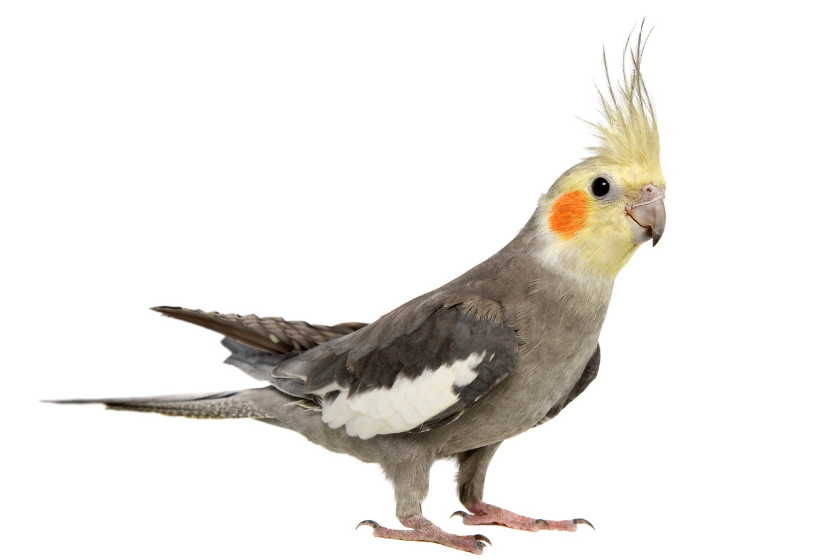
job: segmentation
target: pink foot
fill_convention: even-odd
[[[435,543],[475,554],[482,554],[484,548],[491,542],[488,538],[479,534],[468,536],[453,535],[444,531],[425,518],[422,513],[408,518],[399,519],[403,525],[410,528],[409,530],[396,530],[383,527],[371,520],[362,521],[357,527],[364,525],[374,527],[373,536],[377,537],[409,541]]]
[[[457,511],[451,516],[461,516],[465,525],[499,525],[515,529],[535,532],[542,530],[555,530],[575,532],[578,524],[586,524],[594,529],[593,525],[586,520],[580,518],[562,521],[551,521],[526,517],[486,503],[479,501],[472,504],[464,504],[473,515],[468,514],[462,511]]]

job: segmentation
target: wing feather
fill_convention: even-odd
[[[218,332],[256,349],[275,354],[282,354],[307,350],[355,331],[365,326],[365,323],[343,323],[331,326],[312,324],[302,321],[287,321],[281,317],[262,318],[252,315],[221,314],[217,312],[207,312],[176,307],[160,306],[152,309],[170,317],[192,323]]]
[[[295,377],[305,382],[305,392],[320,400],[323,411],[322,419],[332,428],[344,427],[348,434],[365,439],[381,434],[428,430],[453,420],[467,407],[481,398],[513,371],[519,355],[515,331],[502,322],[503,314],[499,303],[476,296],[467,296],[455,300],[434,292],[404,305],[365,328],[319,346],[292,359],[279,363],[272,375],[277,379]]]

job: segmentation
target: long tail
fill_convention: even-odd
[[[273,368],[282,361],[294,358],[301,352],[364,327],[365,323],[344,323],[331,326],[315,325],[300,321],[287,321],[279,317],[260,318],[253,315],[242,316],[171,307],[156,307],[152,309],[171,317],[196,324],[226,335],[223,343],[232,353],[226,361],[259,380],[271,383],[272,388],[216,393],[127,398],[52,400],[43,402],[63,404],[104,404],[109,409],[159,413],[164,415],[206,419],[248,418],[279,421],[287,415],[289,405],[311,411],[320,411],[320,406],[304,394],[304,382],[299,379],[277,378],[272,376]]]
[[[270,386],[257,389],[214,393],[131,398],[84,399],[43,401],[61,404],[103,404],[110,409],[157,413],[165,415],[204,419],[250,418],[299,433],[311,441],[334,452],[350,454],[366,462],[376,462],[376,444],[345,437],[343,431],[330,429],[322,420],[320,410],[314,403],[305,399],[299,399]]]
[[[203,419],[217,419],[248,418],[261,419],[273,417],[255,407],[253,401],[244,395],[245,391],[233,391],[229,392],[198,394],[176,395],[152,397],[62,400],[43,401],[60,404],[104,404],[108,409],[158,413],[164,415]]]

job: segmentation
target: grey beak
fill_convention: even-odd
[[[640,244],[652,238],[654,247],[661,238],[664,233],[666,222],[666,213],[664,203],[665,192],[662,188],[649,184],[643,188],[641,199],[633,204],[627,204],[626,211],[633,235],[633,243]]]

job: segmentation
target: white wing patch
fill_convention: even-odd
[[[356,394],[348,398],[346,389],[339,389],[339,394],[332,402],[323,404],[322,420],[332,428],[344,426],[348,434],[363,439],[368,439],[376,435],[404,432],[413,429],[457,402],[459,398],[452,389],[470,384],[478,375],[475,369],[484,358],[485,352],[479,354],[475,353],[448,366],[444,365],[435,370],[426,369],[417,377],[412,379],[399,375],[391,388],[381,388]],[[321,395],[336,389],[335,384],[317,391]]]

